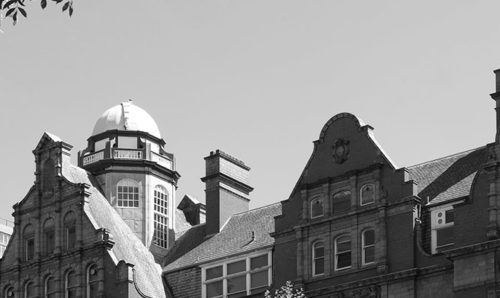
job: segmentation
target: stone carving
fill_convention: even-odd
[[[347,160],[349,156],[350,150],[350,141],[348,140],[340,139],[336,139],[332,147],[333,151],[332,155],[336,163],[341,164]]]

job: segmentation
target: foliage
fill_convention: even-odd
[[[14,25],[18,22],[18,16],[28,17],[27,16],[26,8],[25,4],[26,0],[0,0],[0,21],[5,18],[11,17]],[[67,11],[70,17],[73,13],[73,0],[48,0],[53,2],[57,5],[62,5],[62,10],[63,12]],[[47,0],[40,0],[40,4],[43,10],[47,7]]]
[[[275,290],[275,292],[273,296],[268,289],[265,293],[265,298],[307,298],[304,293],[302,288],[300,289],[294,289],[294,287],[291,281],[287,281],[286,284],[279,289]]]

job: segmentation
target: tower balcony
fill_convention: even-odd
[[[173,159],[166,155],[162,155],[153,151],[145,149],[137,149],[115,148],[106,148],[95,152],[91,152],[79,157],[78,160],[78,165],[81,167],[86,167],[93,164],[103,160],[146,160],[154,162],[163,167],[168,169],[173,170]]]

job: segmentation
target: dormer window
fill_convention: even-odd
[[[311,201],[311,218],[317,218],[323,216],[323,209],[324,211],[323,204],[323,199],[321,198],[316,198]]]
[[[431,222],[432,232],[431,240],[432,252],[436,253],[449,247],[454,244],[454,211],[453,206],[447,206],[439,209],[431,210]]]
[[[375,201],[375,189],[374,185],[370,183],[371,184],[366,184],[361,187],[360,192],[360,204],[361,206],[374,203]]]

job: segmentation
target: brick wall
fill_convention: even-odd
[[[186,269],[166,274],[165,276],[168,286],[170,287],[175,298],[186,298],[201,297],[201,269],[196,267]]]

